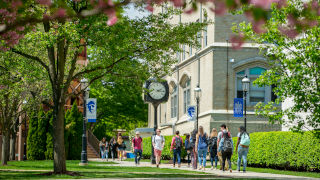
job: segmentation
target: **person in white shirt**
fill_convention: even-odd
[[[152,143],[154,150],[154,154],[156,158],[156,166],[159,167],[159,163],[161,158],[161,154],[164,147],[165,141],[164,137],[161,135],[160,134],[161,132],[158,128],[156,131],[156,135],[154,136],[152,136]]]

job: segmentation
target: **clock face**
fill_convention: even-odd
[[[148,90],[149,89],[150,90],[149,94],[151,97],[152,98],[156,100],[159,100],[163,98],[164,96],[165,98],[166,93],[166,89],[164,85],[160,83],[156,82],[152,82],[149,86]]]

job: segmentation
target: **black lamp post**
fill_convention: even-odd
[[[88,164],[87,155],[87,145],[86,128],[86,100],[89,96],[89,92],[90,90],[88,86],[88,80],[84,78],[85,79],[82,79],[80,83],[81,83],[81,90],[85,90],[83,92],[83,130],[82,141],[82,145],[81,160],[80,165],[86,165]]]
[[[197,113],[196,126],[196,130],[198,130],[198,121],[199,109],[199,105],[200,99],[202,94],[201,89],[199,86],[199,83],[196,88],[194,90],[194,97],[196,101],[197,105]]]
[[[246,109],[247,93],[249,89],[250,81],[250,80],[247,76],[246,74],[245,76],[242,80],[243,93],[244,97],[243,95],[244,101],[244,125],[246,129]]]

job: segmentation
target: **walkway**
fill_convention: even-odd
[[[296,176],[287,175],[275,174],[268,173],[248,172],[244,173],[240,172],[241,173],[233,171],[232,173],[228,172],[223,172],[219,170],[213,170],[207,169],[203,172],[210,173],[211,173],[221,177],[240,178],[260,178],[264,179],[289,180],[319,180],[319,178],[315,178]],[[135,162],[123,161],[114,161],[120,164],[105,164],[106,167],[107,166],[119,166],[130,167],[135,166]],[[148,162],[141,162],[139,166],[144,167],[155,167],[155,165],[152,165]],[[192,168],[188,168],[186,164],[182,164],[181,168],[180,169],[184,170],[197,171],[201,171],[199,170],[193,170]],[[172,164],[164,164],[160,165],[160,168],[168,168],[173,169]],[[101,159],[89,159],[89,161],[101,161]],[[105,165],[104,164],[100,164],[103,165]],[[177,168],[178,167],[174,168],[177,169]]]

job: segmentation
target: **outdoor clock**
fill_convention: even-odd
[[[154,79],[148,79],[145,84],[145,88],[147,89],[147,93],[145,95],[145,101],[148,102],[155,103],[159,103],[166,102],[168,99],[169,93],[169,89],[167,81],[157,81]]]

